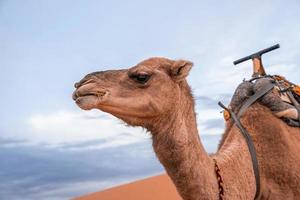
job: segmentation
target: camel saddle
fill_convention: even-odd
[[[276,116],[281,119],[289,125],[296,127],[300,127],[300,87],[288,81],[284,77],[277,75],[268,75],[264,76],[258,77],[246,81],[244,80],[237,88],[231,100],[229,107],[233,112],[238,113],[243,113],[250,105],[256,101],[258,101],[271,110],[274,114]],[[225,112],[224,115],[225,120],[229,120],[230,116],[228,112]],[[238,115],[239,118],[242,115]]]

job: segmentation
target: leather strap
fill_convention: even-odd
[[[257,198],[260,192],[260,176],[258,162],[254,145],[250,135],[247,130],[243,127],[238,117],[230,110],[226,107],[220,102],[218,104],[224,109],[226,110],[230,113],[231,117],[236,125],[240,130],[246,141],[251,158],[252,162],[252,165],[256,182],[256,190],[255,199]]]
[[[220,106],[229,112],[231,117],[236,125],[240,130],[246,141],[250,155],[251,155],[252,164],[255,178],[256,182],[256,190],[255,199],[257,198],[260,192],[260,178],[258,162],[256,154],[255,146],[254,145],[250,135],[246,129],[243,126],[240,121],[240,118],[249,107],[255,102],[274,88],[274,82],[270,81],[270,83],[266,85],[260,90],[257,92],[244,102],[239,111],[237,115],[233,112],[227,108],[220,102],[219,103]]]
[[[258,162],[254,145],[250,135],[246,129],[243,126],[240,121],[240,118],[244,113],[251,105],[270,91],[274,88],[274,82],[270,80],[270,83],[266,85],[260,90],[258,91],[244,102],[239,111],[237,115],[227,108],[221,103],[219,101],[219,105],[225,109],[229,112],[230,112],[231,117],[236,125],[240,130],[246,141],[250,155],[251,155],[253,169],[255,177],[256,183],[256,190],[255,199],[257,198],[260,192],[260,178]]]
[[[291,91],[289,90],[286,92],[291,101],[297,110],[298,112],[298,119],[300,125],[300,106],[298,102],[295,98]]]
[[[284,118],[283,116],[282,120],[290,126],[295,127],[300,127],[300,125],[299,121],[294,120],[289,118]]]
[[[266,85],[260,90],[258,91],[244,102],[239,111],[237,115],[237,118],[240,118],[249,107],[260,98],[270,91],[274,88],[274,82],[273,84],[270,80],[270,83]]]

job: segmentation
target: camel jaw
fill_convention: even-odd
[[[73,93],[72,97],[75,102],[81,109],[86,110],[90,110],[94,108],[98,108],[100,104],[101,104],[106,101],[108,94],[109,96],[109,91],[102,88],[96,87],[97,86],[93,83],[90,83],[82,85],[76,89]]]

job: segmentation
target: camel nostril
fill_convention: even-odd
[[[72,98],[74,100],[76,100],[78,96],[77,93],[77,91],[75,91],[74,93],[73,91]]]
[[[77,82],[74,84],[75,89],[76,88],[78,88],[80,84]]]
[[[91,78],[87,79],[86,77],[84,78],[80,81],[75,83],[74,86],[76,89],[77,89],[82,86],[90,83],[94,83],[97,82],[93,79],[89,79]]]

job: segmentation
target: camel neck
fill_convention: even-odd
[[[195,114],[194,109],[194,104],[192,98],[188,99],[186,95],[179,104],[170,115],[165,117],[165,120],[161,120],[161,125],[152,131],[153,137],[153,147],[158,158],[175,184],[178,191],[185,200],[190,199],[195,200],[200,199],[216,199],[218,194],[217,180],[215,174],[213,161],[205,151],[198,134]]]

